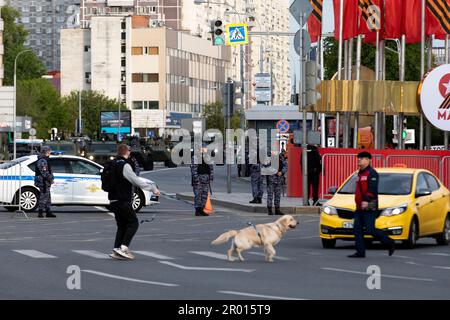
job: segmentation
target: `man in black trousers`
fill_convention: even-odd
[[[366,232],[382,242],[388,249],[389,256],[393,255],[395,248],[395,241],[390,238],[381,230],[375,227],[376,218],[378,217],[378,189],[379,177],[377,171],[371,167],[371,161],[372,157],[369,152],[362,152],[357,155],[359,170],[356,181],[355,199],[356,205],[356,209],[354,221],[354,228],[356,253],[348,256],[350,258],[365,258],[364,233],[364,227],[366,228]]]

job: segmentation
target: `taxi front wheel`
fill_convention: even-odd
[[[326,239],[322,238],[321,241],[322,239],[322,244],[323,248],[327,249],[331,249],[335,248],[336,244],[336,239]]]

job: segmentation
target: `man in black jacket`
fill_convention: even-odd
[[[322,170],[322,160],[321,156],[317,147],[313,145],[307,145],[307,162],[308,170],[307,168],[308,180],[308,200],[310,199],[311,193],[312,188],[312,193],[313,205],[319,205],[319,195],[318,197],[320,175]]]
[[[375,227],[376,218],[378,217],[378,184],[379,180],[378,173],[371,166],[371,161],[372,157],[370,153],[366,152],[362,152],[357,155],[358,161],[359,171],[357,175],[355,194],[356,209],[354,221],[355,245],[357,252],[354,254],[347,257],[352,258],[365,258],[364,235],[364,227],[367,233],[380,240],[388,249],[390,257],[394,253],[395,247],[395,242],[390,238],[381,230]]]
[[[117,148],[117,157],[114,163],[114,172],[115,186],[112,192],[107,193],[110,201],[111,210],[114,214],[117,225],[117,231],[113,251],[110,256],[115,259],[134,259],[134,256],[128,248],[134,236],[138,229],[139,224],[138,219],[132,205],[133,193],[133,186],[149,191],[158,196],[161,194],[155,184],[146,183],[137,176],[133,170],[130,160],[130,148],[124,144],[120,144]]]

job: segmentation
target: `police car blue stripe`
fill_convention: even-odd
[[[30,181],[34,180],[34,176],[0,176],[0,180],[6,181],[19,180],[26,181]],[[55,180],[70,180],[74,179],[83,180],[101,180],[101,178],[99,177],[89,177],[69,176],[55,176]]]

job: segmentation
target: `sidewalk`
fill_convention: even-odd
[[[250,204],[249,201],[253,198],[251,193],[223,193],[215,192],[211,198],[212,204],[223,207],[243,211],[257,213],[267,213],[266,196],[263,197],[262,204]],[[319,214],[321,207],[303,206],[301,198],[295,198],[281,197],[281,206],[280,208],[283,213],[290,214]],[[194,196],[192,192],[176,193],[177,199],[191,201],[193,202]]]

